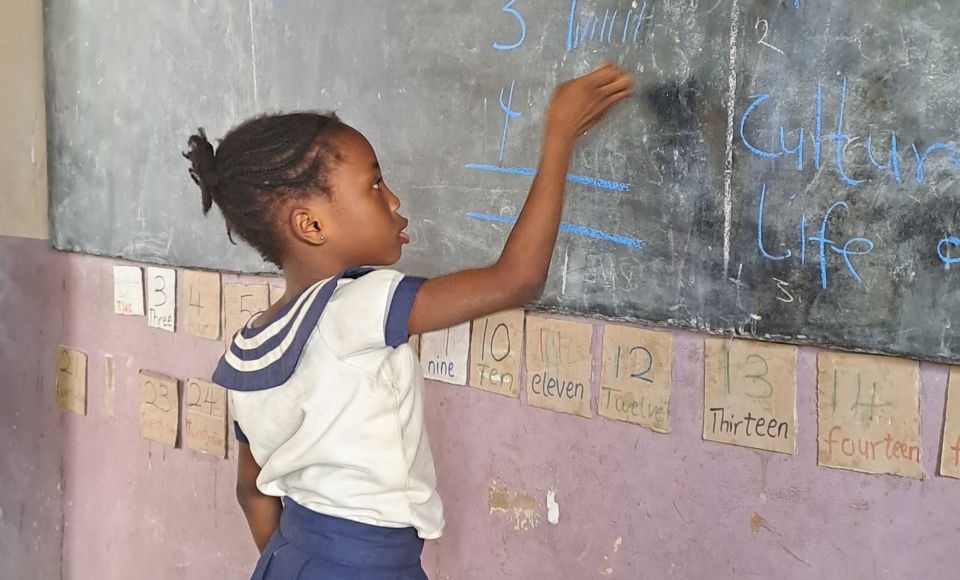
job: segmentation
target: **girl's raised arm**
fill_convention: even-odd
[[[591,73],[564,83],[556,89],[547,112],[541,160],[526,201],[497,262],[488,267],[461,271],[427,280],[418,291],[408,321],[409,334],[413,334],[442,329],[500,311],[525,305],[540,296],[545,283],[559,228],[566,178],[576,139],[594,125],[610,107],[630,94],[632,82],[627,74],[613,65],[606,64]]]

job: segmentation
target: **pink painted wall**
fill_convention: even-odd
[[[936,477],[947,368],[922,364],[923,466],[930,478],[921,482],[816,467],[815,349],[801,348],[798,372],[798,455],[790,457],[701,441],[703,337],[687,333],[675,333],[672,434],[664,435],[597,417],[589,420],[532,408],[520,402],[473,389],[429,383],[426,412],[449,522],[446,536],[428,547],[424,561],[431,579],[592,578],[957,578],[955,549],[960,541],[960,482]],[[256,555],[233,495],[235,459],[213,460],[184,449],[171,450],[141,439],[137,433],[137,372],[143,367],[183,378],[209,373],[219,353],[220,344],[147,328],[143,319],[112,315],[112,261],[55,253],[44,242],[0,237],[0,421],[0,579],[146,579],[244,579]],[[59,342],[88,353],[88,416],[61,413],[53,403],[53,352]],[[534,498],[530,509],[491,510],[491,488],[505,492],[494,504]],[[547,523],[545,493],[555,489],[561,517],[557,526]],[[116,375],[113,395],[104,388],[104,356],[113,355]]]

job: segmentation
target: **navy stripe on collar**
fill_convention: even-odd
[[[259,391],[282,385],[290,378],[299,362],[303,350],[341,278],[358,278],[372,271],[372,269],[353,269],[341,273],[327,280],[315,295],[301,304],[283,329],[259,346],[251,349],[240,348],[236,343],[237,337],[231,342],[230,353],[245,366],[249,366],[251,370],[243,370],[231,364],[226,355],[220,359],[212,378],[215,383],[227,389],[241,391]],[[246,327],[236,334],[248,339],[254,338],[270,324],[255,328]],[[275,321],[289,313],[296,299],[282,309],[274,319]],[[268,354],[272,360],[265,360]]]

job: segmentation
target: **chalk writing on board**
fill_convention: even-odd
[[[848,86],[847,79],[843,78],[840,83],[833,132],[824,133],[824,86],[818,82],[813,98],[815,105],[812,126],[801,126],[792,131],[782,126],[777,127],[778,141],[763,143],[748,130],[748,124],[762,123],[762,115],[774,99],[773,93],[764,93],[753,96],[740,118],[739,129],[740,143],[754,156],[777,162],[795,158],[795,170],[802,171],[811,163],[816,170],[830,163],[841,182],[850,187],[862,186],[873,174],[884,176],[896,185],[911,181],[922,185],[928,178],[931,166],[960,173],[960,145],[951,141],[937,141],[919,148],[916,142],[909,144],[907,159],[903,159],[902,148],[895,129],[876,135],[872,133],[864,138],[847,132],[845,126]],[[803,263],[807,242],[820,243],[821,287],[827,288],[827,271],[824,259],[825,246],[841,255],[850,273],[858,283],[862,280],[848,258],[853,255],[864,255],[873,250],[873,242],[866,238],[852,238],[842,246],[823,238],[822,227],[820,238],[807,238],[804,232],[805,217],[801,217],[800,254]],[[958,259],[949,254],[949,249],[960,241],[954,235],[933,241],[932,248],[944,264],[955,264]],[[862,157],[857,167],[860,174],[854,175],[848,168],[848,151],[856,150],[851,145],[858,142],[864,143]],[[758,246],[763,258],[777,260],[790,258],[790,250],[778,256],[766,253],[758,233]],[[807,137],[811,139],[812,155],[805,158],[805,146]],[[845,201],[837,201],[824,219],[825,224],[830,212],[838,207],[847,208]],[[824,143],[833,144],[833,157],[823,151]],[[762,193],[759,209],[761,222],[764,203]],[[788,146],[788,135],[793,135],[795,140]]]
[[[844,124],[847,93],[847,79],[842,79],[833,133],[824,134],[823,85],[818,83],[815,93],[815,112],[812,133],[809,127],[798,127],[795,132],[789,131],[782,126],[778,127],[779,142],[765,143],[749,135],[748,124],[761,123],[753,119],[754,115],[760,116],[773,96],[772,92],[754,95],[740,118],[739,133],[741,143],[753,155],[778,162],[796,156],[795,170],[804,170],[811,161],[804,155],[805,137],[810,135],[812,148],[812,166],[818,170],[828,162],[822,152],[824,141],[834,145],[832,167],[844,184],[857,187],[866,181],[866,176],[852,176],[847,169],[846,155],[849,150],[848,145],[856,141],[864,141],[860,136],[848,134]],[[928,165],[939,159],[955,170],[960,171],[960,145],[952,142],[935,142],[921,150],[914,142],[910,147],[914,172],[906,173],[906,163],[902,160],[896,132],[891,130],[889,134],[887,160],[880,162],[882,158],[874,147],[875,141],[873,133],[865,137],[864,156],[865,166],[899,184],[910,178],[919,183],[925,182]],[[796,134],[796,145],[788,147],[786,134]]]
[[[504,103],[504,88],[501,89],[499,101],[501,109],[504,114],[504,122],[499,153],[499,161],[502,162],[504,157],[504,149],[506,142],[507,134],[510,119],[520,117],[522,114],[511,109],[515,85],[515,81],[512,81],[509,88],[509,94],[506,103]],[[479,168],[478,166],[470,167],[467,168]]]
[[[620,191],[628,191],[632,188],[630,184],[593,177],[568,173],[567,178],[567,182],[581,184],[609,190]],[[532,176],[536,175],[536,169],[532,167],[508,167],[473,163],[465,164],[465,168],[470,169],[511,175]]]
[[[504,117],[498,154],[498,164],[468,163],[464,165],[465,169],[518,176],[533,177],[537,169],[530,167],[503,165],[510,121],[523,115],[512,105],[517,82],[511,80],[509,84],[501,87],[499,93],[499,105]],[[577,22],[577,2],[573,0],[570,5],[567,51],[595,39],[602,44],[612,43],[614,28],[622,25],[617,23],[619,10],[607,11],[597,37],[598,19],[592,16],[582,22]],[[492,45],[497,51],[508,52],[520,48],[526,36],[527,23],[514,0],[508,0],[502,7],[502,12],[517,27],[516,38],[511,42],[495,40]],[[589,227],[562,223],[561,231],[585,237],[607,241],[638,249],[642,244],[633,238],[605,233]],[[630,191],[631,184],[568,172],[566,181],[598,188],[619,191]],[[645,3],[635,21],[632,8],[628,13],[623,24],[622,41],[626,42],[628,30],[634,26],[634,42],[645,19],[646,7]],[[513,223],[516,218],[509,216],[498,216],[469,212],[467,218]],[[588,29],[591,36],[586,37]]]
[[[510,44],[504,44],[497,42],[493,42],[493,48],[500,50],[512,50],[522,45],[526,35],[526,23],[521,13],[512,7],[517,0],[509,0],[504,6],[502,10],[513,18],[518,27],[518,37],[516,41]]]
[[[576,234],[582,236],[601,240],[631,248],[639,248],[643,245],[642,241],[634,238],[607,233],[600,230],[585,227],[567,223],[560,223],[560,230],[566,232]],[[516,223],[517,218],[513,216],[487,214],[476,212],[467,212],[466,217],[473,219],[501,223],[508,223],[512,224]]]
[[[828,260],[836,254],[842,262],[850,276],[857,282],[863,282],[853,261],[854,257],[868,255],[874,248],[873,240],[865,237],[852,237],[838,242],[827,236],[831,215],[841,209],[849,210],[848,204],[843,201],[837,201],[826,210],[819,224],[819,231],[810,236],[807,235],[806,215],[801,215],[798,226],[798,251],[795,255],[790,248],[773,255],[766,247],[764,241],[764,217],[767,189],[765,183],[760,186],[757,220],[756,245],[763,259],[774,261],[782,261],[790,259],[799,260],[800,264],[806,264],[808,244],[813,244],[816,252],[816,261],[819,267],[821,288],[826,289],[828,284]]]
[[[956,248],[960,248],[960,238],[953,236],[948,236],[938,242],[936,250],[938,256],[942,262],[949,265],[950,264],[960,263],[960,256],[953,256],[950,251]]]
[[[570,0],[566,39],[566,48],[567,52],[583,47],[619,45],[628,46],[641,44],[652,29],[653,11],[648,8],[648,3],[644,1],[639,8],[630,7],[625,13],[619,7],[619,3],[609,7],[602,7],[603,18],[601,18],[601,5],[592,6],[592,11],[582,9],[588,2]]]

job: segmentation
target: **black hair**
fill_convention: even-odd
[[[203,214],[207,214],[215,202],[226,220],[228,236],[233,243],[232,232],[236,233],[260,253],[265,260],[280,267],[284,249],[277,231],[277,211],[284,201],[318,193],[329,196],[330,190],[326,175],[332,161],[340,158],[332,139],[338,131],[346,127],[334,113],[302,112],[255,117],[229,131],[215,151],[202,127],[188,139],[189,150],[182,154],[191,162],[190,175],[201,189]]]

